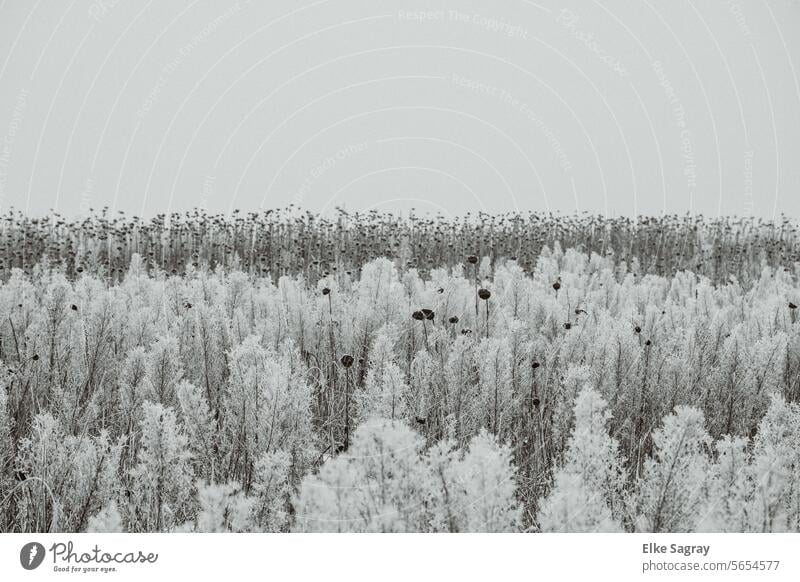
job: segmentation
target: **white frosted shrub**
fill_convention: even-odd
[[[423,445],[421,437],[399,422],[379,419],[373,419],[360,426],[354,435],[351,449],[322,465],[318,475],[311,475],[303,479],[295,505],[298,528],[304,531],[348,532],[401,532],[424,531],[425,468],[418,457]]]
[[[621,522],[623,515],[623,489],[625,480],[617,441],[609,436],[607,427],[611,417],[605,402],[597,392],[587,386],[577,396],[574,409],[575,423],[568,444],[563,466],[556,472],[554,488],[543,502],[538,515],[541,531],[609,532],[621,530]]]
[[[750,513],[754,496],[754,484],[747,444],[747,440],[739,437],[726,436],[716,443],[717,458],[710,470],[708,490],[708,499],[700,512],[696,530],[706,532],[743,532],[750,531]]]
[[[200,509],[196,522],[196,531],[207,533],[232,532],[245,532],[251,530],[251,513],[254,500],[245,496],[241,491],[239,485],[235,483],[227,483],[225,484],[203,484],[198,487],[198,497]]]
[[[769,532],[799,531],[800,527],[800,454],[800,409],[796,403],[789,404],[780,395],[774,395],[768,410],[760,424],[759,429],[754,441],[751,477],[755,485],[755,490],[752,502],[748,506],[748,516],[752,531]]]
[[[283,450],[277,452],[265,453],[261,456],[256,464],[253,488],[253,517],[259,531],[275,532],[286,531],[290,524],[289,506],[291,494],[293,490],[291,476],[292,460],[289,454]]]
[[[122,517],[118,509],[116,502],[112,501],[108,505],[104,507],[95,515],[89,518],[88,526],[86,531],[90,533],[117,533],[124,532]]]
[[[143,414],[140,425],[141,441],[136,464],[131,471],[132,489],[124,493],[130,501],[128,509],[131,531],[165,531],[185,522],[192,512],[194,478],[191,469],[187,438],[178,425],[174,411],[159,404],[145,402],[142,407]]]
[[[704,427],[704,420],[701,412],[691,407],[678,406],[674,413],[664,418],[664,425],[653,434],[654,455],[645,462],[643,475],[639,483],[637,528],[642,531],[657,532],[690,532],[696,530],[696,521],[707,501],[707,483],[710,465],[709,452],[710,438]]]
[[[473,438],[463,459],[455,464],[457,504],[464,526],[463,531],[497,532],[517,531],[520,523],[521,510],[515,496],[515,471],[511,461],[511,452],[508,447],[497,443],[495,438],[486,431],[482,431],[479,435]]]

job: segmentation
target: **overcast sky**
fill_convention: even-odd
[[[707,214],[800,215],[800,0],[471,1],[227,0],[0,0],[0,211],[13,207],[38,215],[52,208],[71,216],[104,206],[144,215],[203,206],[212,211],[249,210],[295,204],[320,212],[335,206],[440,212],[539,210],[625,214],[693,211]]]

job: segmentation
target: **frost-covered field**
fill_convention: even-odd
[[[3,226],[0,318],[0,531],[800,531],[800,295],[796,232],[788,226],[721,221],[715,225],[677,218],[637,224],[588,218],[559,221],[458,223],[439,220],[413,225],[374,216],[364,223],[240,219],[176,227],[95,219],[76,225],[53,220]]]

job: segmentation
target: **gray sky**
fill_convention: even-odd
[[[204,206],[213,211],[247,210],[296,204],[317,212],[337,206],[460,213],[467,211],[550,210],[627,214],[695,211],[707,214],[800,215],[800,0],[530,1],[239,0],[0,0],[0,211],[13,207],[39,215],[51,207],[71,217],[104,205],[141,215]]]

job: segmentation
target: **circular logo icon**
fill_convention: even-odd
[[[43,545],[37,542],[30,542],[23,546],[20,552],[20,562],[23,568],[27,570],[33,570],[40,566],[45,557],[45,549]]]

